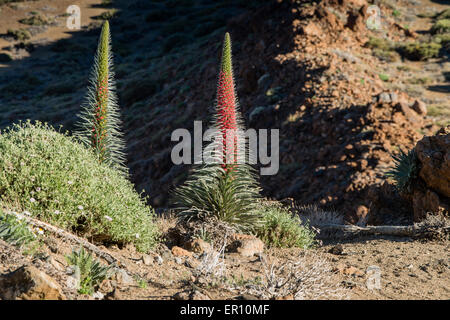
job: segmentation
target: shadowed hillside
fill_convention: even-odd
[[[193,130],[193,120],[207,120],[214,99],[219,50],[217,45],[226,30],[232,34],[238,95],[247,126],[255,128],[280,128],[280,170],[277,175],[262,177],[264,195],[278,199],[291,198],[300,203],[317,203],[320,207],[341,209],[352,222],[367,218],[368,211],[372,212],[373,222],[392,219],[390,212],[404,212],[393,219],[397,222],[409,221],[411,208],[399,199],[392,187],[384,183],[384,172],[392,162],[390,154],[411,148],[425,133],[433,133],[449,119],[444,107],[448,100],[448,53],[445,47],[425,61],[411,62],[403,49],[383,46],[372,39],[381,39],[398,44],[417,41],[419,34],[403,26],[412,19],[417,22],[418,32],[429,33],[434,18],[419,18],[420,14],[428,12],[425,4],[419,7],[405,5],[400,11],[391,3],[379,4],[384,17],[382,30],[369,31],[366,27],[368,1],[225,1],[176,0],[172,1],[114,1],[109,5],[89,5],[100,10],[80,31],[70,32],[70,37],[54,42],[12,41],[8,52],[19,55],[0,69],[0,126],[4,127],[20,119],[38,119],[71,130],[84,95],[101,19],[110,18],[118,91],[126,135],[128,159],[133,181],[150,196],[151,205],[165,208],[169,190],[186,179],[187,167],[173,165],[170,159],[172,130],[182,127]],[[426,102],[430,116],[414,110],[413,105]],[[29,54],[20,57],[21,49]],[[423,66],[427,71],[425,76],[420,70]]]

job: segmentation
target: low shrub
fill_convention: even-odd
[[[389,79],[389,75],[381,73],[378,75],[381,80],[385,82],[389,81],[390,77]]]
[[[22,2],[26,0],[0,0],[0,5],[3,5],[9,3],[18,2]]]
[[[134,189],[132,183],[115,170],[110,168],[105,164],[100,164],[94,154],[70,136],[57,132],[46,124],[26,122],[14,125],[0,133],[0,198],[4,203],[14,205],[16,210],[28,210],[32,216],[73,232],[90,237],[98,241],[123,243],[132,242],[141,251],[146,251],[156,244],[159,234],[154,223],[154,210],[145,205],[145,200]]]
[[[6,63],[12,61],[13,59],[10,54],[6,53],[0,53],[0,63]]]
[[[373,37],[370,37],[368,41],[365,45],[367,47],[373,49],[377,49],[385,51],[391,51],[395,49],[395,47],[391,41],[385,39]]]
[[[262,204],[260,210],[263,222],[262,226],[256,230],[256,235],[270,247],[280,247],[282,248],[297,247],[306,249],[312,247],[316,244],[315,236],[315,232],[310,229],[308,225],[302,222],[299,216],[292,214],[288,209],[276,204],[266,205],[268,204]]]
[[[37,14],[34,14],[29,17],[25,18],[19,20],[19,22],[23,24],[37,26],[48,25],[49,23],[48,19],[41,15]]]
[[[433,26],[432,25],[431,32],[434,34],[446,33],[450,32],[450,19],[440,19],[442,20],[437,20]]]
[[[6,35],[13,38],[15,40],[23,41],[28,40],[32,37],[31,36],[29,32],[25,29],[8,29]]]
[[[396,51],[390,50],[374,49],[372,54],[381,60],[389,62],[394,62],[398,60],[399,60],[399,55]]]
[[[450,19],[450,8],[444,10],[435,17],[439,20],[444,19]]]
[[[413,42],[407,44],[400,49],[401,53],[409,60],[426,60],[430,58],[437,57],[441,48],[441,44],[432,42],[426,43],[417,42]]]
[[[437,43],[441,44],[442,46],[448,50],[450,50],[450,33],[447,33],[443,34],[439,34],[434,36],[434,41]]]
[[[95,17],[95,19],[100,20],[102,20],[107,21],[117,17],[118,15],[118,10],[116,9],[111,9],[113,10],[106,11],[100,14],[99,16]]]

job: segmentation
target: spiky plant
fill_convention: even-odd
[[[105,279],[109,278],[111,276],[113,268],[112,266],[104,266],[82,247],[77,251],[73,250],[71,254],[66,257],[67,262],[71,265],[79,268],[80,274],[79,293],[83,294],[87,294],[91,295],[94,291],[97,286]]]
[[[105,163],[125,173],[128,172],[125,162],[125,144],[120,127],[121,123],[119,110],[115,88],[114,74],[112,70],[113,64],[109,24],[106,20],[103,25],[93,66],[91,73],[90,83],[86,100],[79,115],[80,120],[77,124],[76,136],[84,143],[88,146],[93,149],[98,158],[99,162]]]
[[[417,176],[418,169],[417,164],[417,157],[414,149],[413,149],[406,153],[401,150],[399,155],[393,155],[394,167],[386,173],[386,177],[391,177],[395,182],[397,189],[401,192],[410,191],[411,183]]]
[[[220,149],[214,155],[219,161],[213,164],[204,164],[194,169],[192,174],[184,184],[175,190],[172,201],[182,216],[199,218],[203,216],[212,215],[223,221],[228,222],[243,231],[253,231],[255,227],[261,223],[261,218],[256,209],[259,197],[260,188],[257,182],[253,168],[244,161],[238,161],[238,140],[243,138],[240,131],[243,127],[236,96],[233,74],[230,35],[226,33],[223,46],[222,59],[218,80],[216,101],[212,123],[212,127],[218,131],[212,144],[220,144]],[[246,160],[248,156],[247,146],[243,151]]]

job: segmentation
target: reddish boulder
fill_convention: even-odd
[[[420,182],[414,189],[412,199],[414,214],[414,220],[419,221],[426,217],[426,213],[434,213],[443,212],[448,214],[450,201],[450,126],[442,128],[435,136],[427,136],[418,142],[415,149],[419,163],[419,172]]]
[[[443,128],[434,136],[427,136],[417,143],[416,152],[421,168],[419,174],[428,187],[446,197],[450,197],[450,125],[445,128]]]

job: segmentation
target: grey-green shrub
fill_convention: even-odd
[[[36,218],[99,241],[126,243],[130,242],[135,244],[139,251],[147,251],[157,242],[159,235],[154,220],[154,211],[145,204],[145,199],[135,192],[133,185],[118,172],[99,162],[93,153],[67,134],[57,132],[46,124],[26,122],[14,125],[0,133],[0,200],[8,204],[14,205],[16,210],[27,210]]]
[[[296,215],[293,215],[288,209],[281,206],[282,205],[267,204],[263,203],[261,206],[260,212],[263,218],[263,223],[261,227],[257,229],[256,234],[263,242],[270,247],[279,247],[284,248],[295,247],[304,248],[304,249],[313,247],[316,243],[315,236],[315,232],[309,228],[309,226],[302,222],[300,218]]]

